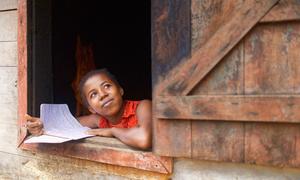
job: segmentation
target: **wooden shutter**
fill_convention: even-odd
[[[300,167],[300,101],[299,97],[300,89],[300,3],[295,0],[272,0],[260,1],[250,0],[242,1],[202,0],[180,1],[152,0],[152,67],[154,118],[154,135],[153,148],[155,153],[166,156],[195,158],[209,160],[239,162],[295,167]]]

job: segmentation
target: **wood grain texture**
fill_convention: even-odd
[[[0,66],[17,66],[17,42],[0,42],[0,55],[1,53],[0,60]]]
[[[172,1],[164,0],[153,0],[152,3],[152,67],[152,82],[153,86],[157,86],[162,80],[169,77],[165,76],[171,68],[175,66],[186,57],[190,55],[190,48],[191,44],[190,33],[191,33],[190,26],[191,21],[190,18],[190,10],[191,6],[189,1],[176,0]],[[190,122],[166,121],[153,118],[153,151],[157,154],[168,156],[172,156],[191,157],[191,126]],[[157,94],[153,93],[153,103]],[[182,137],[183,140],[178,141],[178,136]]]
[[[191,43],[190,42],[190,1],[174,0],[170,1],[166,0],[153,0],[151,4],[152,32],[152,81],[154,85],[159,81],[165,78],[166,73],[173,67],[175,66],[187,56],[189,56]]]
[[[262,1],[254,1],[244,1],[244,3],[239,6],[240,8],[236,10],[232,18],[228,22],[224,22],[224,25],[211,37],[207,43],[198,50],[193,55],[190,59],[185,61],[182,64],[178,65],[167,75],[168,79],[160,83],[159,86],[154,87],[154,91],[158,93],[155,94],[164,95],[187,95],[204,76],[227,54],[264,15],[269,11],[278,0]]]
[[[300,1],[298,0],[280,0],[276,6],[275,6],[259,21],[263,23],[268,22],[272,22],[291,21],[299,21],[300,19]]]
[[[95,137],[93,138],[79,141],[75,141],[59,144],[22,144],[22,149],[30,150],[36,152],[48,153],[54,155],[58,155],[67,157],[71,157],[115,165],[135,168],[150,171],[168,174],[172,173],[172,158],[162,157],[155,155],[151,152],[140,151],[131,148],[121,143],[117,139],[111,138],[107,138]]]
[[[246,163],[266,165],[270,165],[282,167],[300,167],[300,124],[279,124],[257,123],[250,123],[246,125],[245,150],[245,161]]]
[[[196,159],[207,160],[219,161],[232,162],[244,162],[244,127],[243,123],[225,122],[217,122],[219,123],[208,121],[200,121],[192,125],[193,138],[192,145],[193,143],[192,157]]]
[[[299,53],[300,45],[299,22],[285,22],[287,23],[262,24],[253,30],[251,34],[245,38],[245,94],[270,94],[280,96],[277,94],[286,94],[288,95],[299,94],[300,90],[299,68],[300,63],[299,59],[300,55]],[[286,167],[300,167],[299,153],[299,124],[277,124],[255,123],[246,123],[245,152],[245,162],[249,163],[267,165]],[[276,112],[278,109],[274,105],[266,108],[271,112]],[[300,111],[295,111],[292,116],[296,115]],[[288,105],[284,109],[293,108]],[[283,111],[282,113],[287,113]]]
[[[166,119],[198,120],[215,120],[259,122],[279,122],[300,123],[300,96],[285,95],[261,96],[248,96],[244,95],[238,96],[237,95],[233,96],[218,95],[214,96],[204,95],[202,96],[187,96],[183,97],[173,96],[169,96],[157,98],[156,105],[156,113],[157,118]]]
[[[191,0],[191,11],[192,35],[192,53],[193,53],[203,46],[222,26],[226,22],[230,19],[235,11],[238,7],[240,2],[235,0],[225,0],[227,1],[219,0]]]
[[[241,43],[232,50],[229,54],[225,56],[223,60],[212,69],[193,89],[190,94],[193,95],[215,95],[213,94],[220,95],[222,94],[227,95],[232,95],[239,94],[243,93],[244,89],[244,68],[243,70],[244,53],[243,55],[244,50],[243,43]]]
[[[3,41],[16,41],[17,39],[17,33],[16,28],[17,30],[17,11],[3,11],[5,12],[0,12],[0,42]]]
[[[300,24],[296,22],[291,23],[269,24],[261,25],[254,29],[252,33],[246,38],[245,47],[245,94],[279,94],[300,93],[300,60],[299,62],[300,55],[299,51],[300,47]]]
[[[155,121],[158,121],[154,125],[154,136],[153,149],[154,153],[160,155],[164,156],[177,157],[184,157],[191,158],[192,146],[191,142],[192,138],[191,133],[191,122],[188,120],[184,122],[185,121],[179,121],[175,119],[169,120],[158,119]]]
[[[242,122],[207,121],[205,118],[204,120],[192,121],[192,157],[198,159],[232,162],[243,162],[244,158],[244,126]],[[243,93],[243,43],[240,43],[225,56],[223,60],[214,67],[193,89],[190,93],[190,95],[211,95],[216,94],[221,95],[226,95],[230,94],[234,95]],[[192,0],[192,52],[196,52],[201,46],[205,46],[205,44],[224,24],[224,22],[228,22],[236,10],[239,9],[239,1],[230,0],[228,1],[216,1]],[[186,107],[184,107],[181,112],[185,111]]]
[[[27,7],[26,0],[19,0],[18,3],[18,122],[19,132],[18,139],[19,145],[20,145],[25,137],[27,132],[26,128],[22,128],[25,123],[24,116],[26,112],[27,114],[27,54]]]

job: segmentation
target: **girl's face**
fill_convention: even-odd
[[[104,73],[100,74],[97,74],[89,78],[84,85],[83,90],[83,92],[86,98],[89,105],[89,109],[92,113],[96,113],[106,118],[106,119],[110,119],[116,117],[120,115],[123,103],[123,101],[122,97],[124,93],[122,88],[119,86],[113,81]]]

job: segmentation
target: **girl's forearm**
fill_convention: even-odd
[[[111,131],[112,131],[112,135],[117,138],[124,143],[128,145],[142,149],[147,149],[151,147],[151,135],[141,128],[131,128],[127,129],[123,128],[112,128]]]

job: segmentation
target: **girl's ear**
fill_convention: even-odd
[[[92,114],[96,114],[96,110],[95,112],[94,109],[90,106],[89,105],[88,109]]]
[[[124,91],[123,88],[120,87],[120,93],[122,97],[124,95]]]

